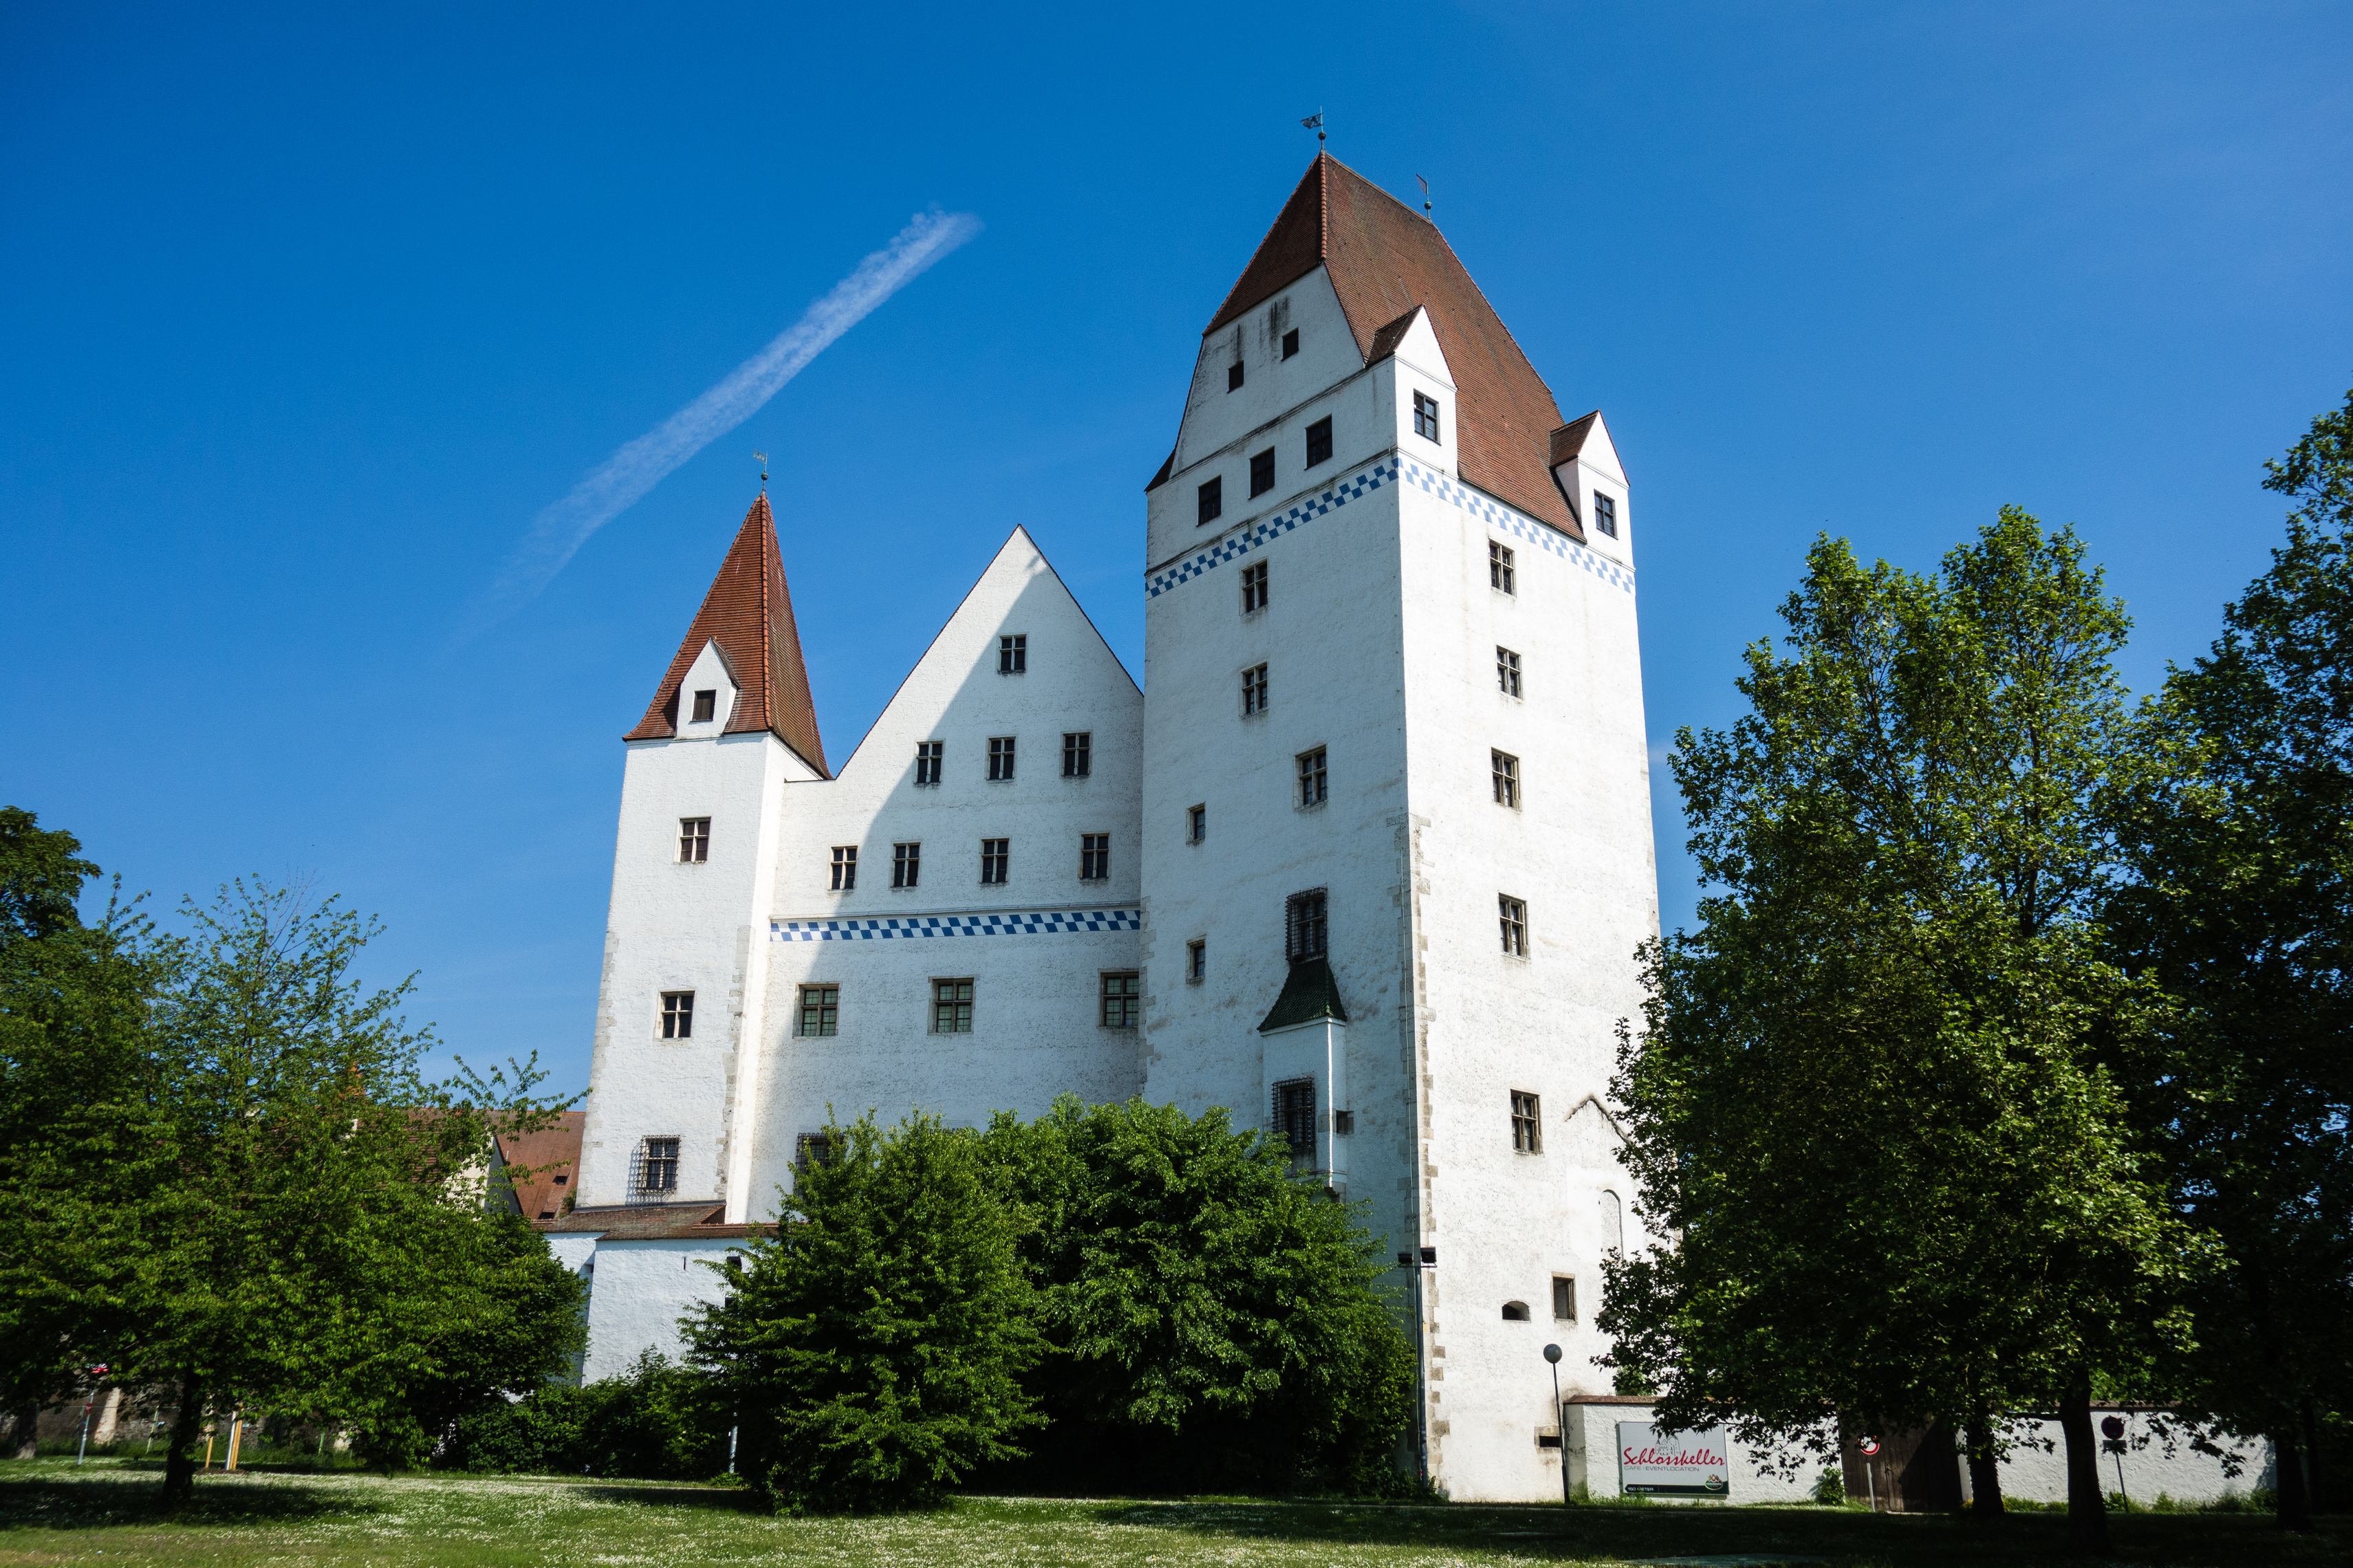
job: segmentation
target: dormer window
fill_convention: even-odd
[[[1282,358],[1285,360],[1295,356],[1299,352],[1299,344],[1300,333],[1298,329],[1293,329],[1284,332],[1281,341],[1282,346]]]
[[[715,716],[716,689],[705,689],[693,692],[691,722],[701,723],[712,721]]]
[[[1236,362],[1229,367],[1227,389],[1229,393],[1238,390],[1244,384],[1245,374],[1243,363]]]
[[[1198,511],[1197,527],[1220,517],[1222,509],[1221,476],[1213,478],[1199,486],[1198,491]]]
[[[1597,492],[1593,495],[1593,509],[1597,529],[1604,535],[1615,538],[1619,532],[1614,498]]]
[[[1417,391],[1413,395],[1413,428],[1416,435],[1434,442],[1440,441],[1440,407],[1438,401]]]

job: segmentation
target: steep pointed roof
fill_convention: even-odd
[[[822,776],[832,777],[825,760],[767,496],[764,491],[753,504],[641,722],[624,738],[631,742],[675,736],[681,684],[705,645],[715,641],[741,690],[725,733],[772,731]]]
[[[1325,268],[1366,363],[1388,355],[1415,306],[1426,309],[1453,374],[1458,395],[1457,431],[1461,478],[1576,537],[1582,532],[1549,474],[1549,437],[1563,422],[1552,395],[1433,223],[1336,160],[1319,152],[1203,335],[1212,333],[1321,266]]]

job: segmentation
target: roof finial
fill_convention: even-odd
[[[1431,205],[1429,183],[1425,177],[1416,174],[1416,178],[1420,187],[1425,199],[1423,205],[1426,216],[1431,213]]]
[[[764,490],[769,478],[767,470],[767,455],[764,452],[755,451],[754,455],[761,468],[760,479]]]
[[[1324,127],[1324,112],[1320,107],[1315,113],[1302,120],[1301,123],[1303,128],[1316,130],[1319,146],[1319,153],[1323,151],[1326,134]]]

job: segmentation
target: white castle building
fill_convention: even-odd
[[[748,1223],[765,1218],[828,1117],[924,1110],[976,1125],[1001,1108],[1035,1116],[1060,1093],[1221,1108],[1282,1139],[1385,1235],[1420,1352],[1430,1474],[1460,1500],[1557,1497],[1562,1479],[1545,1342],[1561,1343],[1563,1392],[1609,1393],[1594,1328],[1600,1260],[1631,1224],[1629,1184],[1603,1101],[1619,1022],[1641,1002],[1633,950],[1658,929],[1628,482],[1599,413],[1565,421],[1553,395],[1430,220],[1320,154],[1205,330],[1174,448],[1147,488],[1142,563],[1148,679],[1139,689],[1027,533],[1015,531],[838,773],[820,742],[767,498],[755,501],[642,720],[629,733],[576,1206],[545,1224],[561,1253],[593,1274],[589,1376],[676,1342],[675,1322]]]

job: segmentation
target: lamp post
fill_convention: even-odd
[[[1559,1394],[1557,1367],[1564,1352],[1556,1343],[1548,1343],[1543,1347],[1543,1356],[1550,1365],[1552,1374],[1556,1441],[1560,1457],[1564,1505],[1571,1501],[1565,1415]]]

